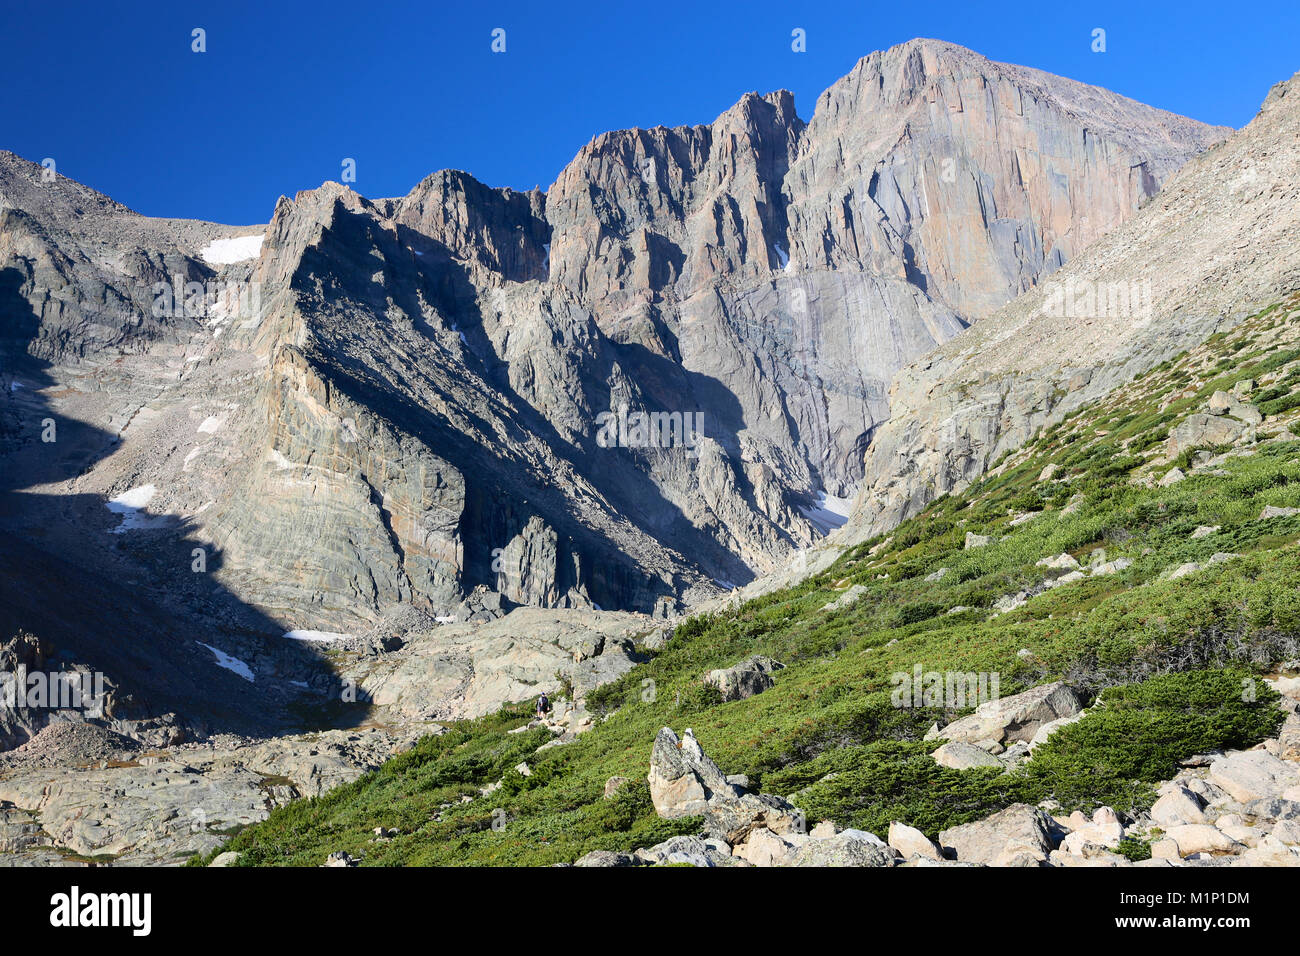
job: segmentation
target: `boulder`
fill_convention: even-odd
[[[964,741],[951,741],[942,745],[932,753],[933,760],[941,766],[961,770],[977,767],[1002,767],[1002,762],[986,750]]]
[[[1300,821],[1292,820],[1282,820],[1275,824],[1270,834],[1275,839],[1290,846],[1300,846]]]
[[[703,750],[688,727],[680,740],[670,728],[665,727],[658,733],[653,750],[648,778],[652,802],[658,815],[664,819],[703,814],[706,834],[733,846],[746,840],[752,831],[765,828],[781,834],[804,832],[803,816],[788,802],[772,795],[751,793],[729,780]]]
[[[1230,822],[1221,818],[1215,822],[1216,827],[1233,840],[1247,847],[1256,847],[1264,833],[1259,829],[1247,826],[1239,822]]]
[[[1188,789],[1180,786],[1176,786],[1163,793],[1153,805],[1150,811],[1151,819],[1163,828],[1189,824],[1202,824],[1207,822],[1200,798]]]
[[[1096,565],[1092,570],[1093,576],[1117,573],[1131,567],[1133,563],[1131,559],[1124,557],[1121,557]]]
[[[774,685],[773,673],[785,666],[767,657],[755,655],[729,668],[712,670],[704,677],[705,683],[718,688],[724,701],[733,701],[748,698],[764,691]]]
[[[700,867],[708,867],[734,865],[729,848],[719,841],[695,836],[676,836],[652,847],[637,850],[634,855],[635,860],[643,864],[657,865],[684,864]]]
[[[982,740],[993,740],[1003,744],[1014,741],[1031,742],[1039,728],[1052,721],[1077,715],[1082,709],[1080,701],[1073,691],[1062,682],[1054,682],[1033,688],[1023,693],[982,703],[974,713],[950,724],[939,732],[938,736],[951,742],[960,741],[975,743]]]
[[[745,841],[752,832],[766,828],[780,834],[801,834],[804,830],[804,819],[794,806],[780,797],[766,794],[746,793],[739,797],[719,795],[710,801],[705,816],[705,832],[732,845]]]
[[[1300,820],[1300,803],[1286,798],[1262,798],[1246,803],[1243,808],[1244,814],[1254,818],[1258,822],[1262,821],[1272,823],[1284,820]]]
[[[1191,539],[1200,539],[1216,533],[1220,530],[1220,526],[1205,526],[1203,525],[1196,528],[1191,535]]]
[[[1238,852],[1246,848],[1217,827],[1207,824],[1188,824],[1166,828],[1166,838],[1173,840],[1177,845],[1179,853],[1183,858],[1196,853],[1206,853],[1213,854]]]
[[[899,862],[898,850],[884,844],[873,835],[860,830],[848,829],[828,838],[807,841],[794,854],[789,865],[800,867],[889,867]]]
[[[864,585],[854,584],[837,598],[823,606],[824,611],[840,610],[855,604],[868,590]]]
[[[1300,783],[1300,774],[1294,765],[1281,760],[1265,751],[1248,751],[1233,753],[1214,762],[1209,770],[1209,779],[1235,800],[1241,803],[1267,798],[1278,797],[1286,789]]]
[[[1067,553],[1062,553],[1054,557],[1050,556],[1041,559],[1036,562],[1036,566],[1045,567],[1050,569],[1065,570],[1075,570],[1080,567],[1079,562],[1073,557]]]
[[[1051,853],[1049,859],[1051,865],[1055,867],[1127,867],[1132,865],[1131,861],[1120,855],[1112,852],[1104,846],[1089,842],[1080,845],[1077,850],[1068,850],[1063,847]]]
[[[751,831],[745,841],[733,847],[732,852],[734,856],[744,860],[754,866],[784,866],[792,863],[799,848],[813,838],[808,834],[778,834],[766,827]]]
[[[1086,716],[1086,711],[1082,710],[1073,716],[1059,718],[1045,723],[1040,726],[1028,744],[1031,751],[1046,742],[1051,735],[1063,727],[1077,722]]]
[[[1233,396],[1222,390],[1217,390],[1209,399],[1207,405],[1208,412],[1213,415],[1224,415],[1228,413],[1233,401]]]
[[[1177,842],[1166,837],[1156,841],[1152,842],[1150,849],[1153,859],[1171,860],[1180,860],[1181,856]]]
[[[1015,804],[983,820],[950,828],[939,833],[939,843],[960,861],[995,866],[1039,866],[1046,863],[1053,848],[1053,821],[1042,809],[1024,804]]]
[[[1115,848],[1124,835],[1124,828],[1114,811],[1108,807],[1102,807],[1097,810],[1090,821],[1069,833],[1062,842],[1060,849],[1066,853],[1084,856],[1090,855],[1089,848]]]
[[[1300,508],[1283,507],[1266,505],[1262,510],[1258,520],[1264,520],[1281,517],[1289,517],[1300,514]]]
[[[710,799],[716,793],[738,796],[732,792],[724,774],[703,751],[689,728],[680,740],[670,728],[661,729],[655,741],[648,776],[652,801],[657,814],[664,819],[705,814]]]
[[[1177,458],[1187,449],[1234,444],[1246,440],[1253,440],[1254,428],[1245,422],[1233,418],[1202,413],[1196,413],[1189,416],[1171,430],[1166,447],[1168,458]]]
[[[991,542],[991,537],[987,535],[983,535],[967,532],[965,538],[964,549],[978,548],[988,546]]]
[[[888,844],[900,853],[904,859],[919,857],[935,860],[943,860],[940,849],[918,829],[898,822],[891,822],[888,834]]]
[[[574,866],[579,867],[627,867],[639,865],[640,861],[632,854],[600,850],[596,850],[586,854],[575,861]]]
[[[628,782],[628,778],[620,776],[612,776],[606,781],[603,791],[603,799],[609,799],[616,795]]]

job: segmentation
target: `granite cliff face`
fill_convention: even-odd
[[[1046,425],[1300,287],[1300,250],[1293,241],[1300,224],[1300,76],[1272,89],[1256,118],[1239,133],[1185,165],[1133,219],[1100,239],[1043,284],[899,374],[892,387],[892,420],[878,432],[867,457],[867,476],[852,515],[836,543],[851,544],[888,530],[944,493],[961,488]]]
[[[334,183],[281,200],[266,230],[143,218],[66,179],[44,182],[40,167],[4,158],[0,242],[10,352],[51,362],[42,375],[64,387],[55,406],[107,429],[76,487],[104,499],[151,487],[136,535],[165,534],[170,520],[220,556],[220,584],[284,626],[354,630],[400,604],[451,617],[478,588],[520,605],[669,612],[769,571],[843,520],[820,504],[851,495],[863,478],[863,457],[888,414],[887,384],[896,371],[1037,282],[1132,214],[1180,164],[1220,136],[1220,131],[1040,72],[998,64],[940,41],[919,40],[867,58],[822,96],[806,125],[788,93],[749,94],[710,125],[604,133],[582,149],[546,193],[490,189],[463,172],[435,172],[403,198],[370,200]],[[238,255],[214,254],[214,241],[253,239]],[[157,309],[159,282],[177,286],[173,309]],[[210,285],[193,310],[184,286],[191,281]]]

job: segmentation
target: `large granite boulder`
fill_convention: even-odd
[[[705,683],[718,688],[724,701],[733,701],[750,697],[762,692],[774,685],[773,674],[785,666],[768,657],[755,655],[729,668],[712,670],[704,677]]]
[[[1017,741],[1032,742],[1039,729],[1049,723],[1074,716],[1081,711],[1082,705],[1077,695],[1061,681],[1037,686],[1020,694],[985,702],[978,707],[973,714],[949,724],[933,735],[950,741],[976,745],[989,741],[1000,744],[1006,744]]]
[[[1040,866],[1046,863],[1055,845],[1054,834],[1056,827],[1050,816],[1043,809],[1018,803],[983,820],[950,828],[939,833],[939,844],[954,855],[958,861],[997,866]]]

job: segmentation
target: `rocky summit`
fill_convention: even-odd
[[[365,196],[337,181],[280,198],[262,222],[240,226],[144,216],[46,167],[0,151],[0,676],[0,805],[0,864],[768,866],[1215,866],[1300,864],[1298,541],[1300,425],[1300,76],[1278,84],[1243,130],[1212,127],[1087,85],[926,38],[871,53],[806,107],[787,91],[747,94],[707,125],[605,131],[580,148],[547,189],[493,188],[458,170],[433,171],[402,197]]]

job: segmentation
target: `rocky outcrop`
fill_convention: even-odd
[[[741,791],[728,783],[726,776],[703,751],[690,729],[680,738],[669,728],[662,728],[656,738],[651,757],[648,778],[653,803],[657,814],[664,818],[700,815],[708,811],[711,799],[732,800],[740,798]]]
[[[555,697],[567,683],[577,697],[628,672],[641,658],[632,637],[647,626],[640,616],[614,612],[583,612],[522,607],[504,618],[476,624],[447,623],[427,632],[406,634],[401,650],[359,659],[344,668],[344,678],[355,682],[360,696],[405,718],[446,720],[477,717],[497,710],[502,704],[532,699],[544,691]]]
[[[705,683],[718,688],[724,702],[744,699],[767,690],[775,683],[773,674],[785,666],[763,655],[755,655],[729,668],[711,670],[704,676]]]
[[[135,747],[120,737],[105,757],[73,766],[67,765],[81,750],[70,751],[53,725],[24,746],[6,755],[0,782],[0,853],[30,853],[33,847],[53,846],[83,857],[108,857],[118,865],[176,865],[195,853],[207,853],[228,839],[229,830],[265,819],[271,809],[301,797],[318,796],[369,771],[412,742],[420,731],[329,731],[302,737],[287,736],[270,740],[226,740],[183,745],[158,752]]]
[[[1035,687],[1023,693],[979,704],[974,713],[933,732],[933,736],[953,743],[1002,745],[1017,742],[1030,743],[1043,726],[1080,714],[1082,707],[1077,695],[1061,681]]]
[[[666,818],[703,815],[706,832],[732,846],[745,842],[754,831],[768,830],[778,834],[797,834],[803,832],[803,817],[789,803],[777,797],[749,792],[746,787],[731,781],[705,753],[689,728],[680,739],[670,728],[664,727],[657,735],[652,752],[648,777],[652,799],[657,815]]]

